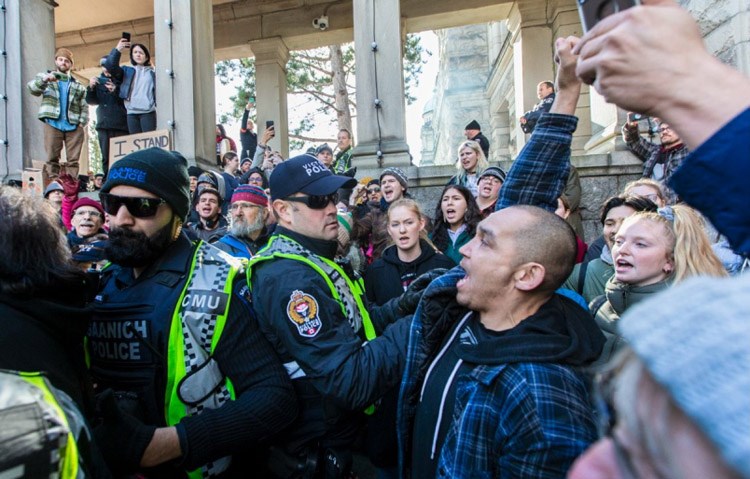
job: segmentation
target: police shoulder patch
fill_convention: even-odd
[[[311,338],[317,335],[322,327],[322,323],[319,317],[319,307],[316,299],[312,296],[299,290],[294,290],[291,295],[287,307],[287,315],[291,322],[296,326],[298,331],[301,336]]]

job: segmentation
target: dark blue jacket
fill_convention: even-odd
[[[120,87],[118,86],[115,91],[110,93],[104,85],[98,84],[96,86],[87,88],[86,100],[89,105],[98,105],[97,110],[97,130],[116,130],[128,132],[127,119],[127,112],[125,108],[123,100],[119,96]]]
[[[685,159],[682,164],[672,176],[669,185],[683,200],[706,216],[719,232],[726,236],[734,250],[746,257],[750,256],[750,209],[748,209],[748,180],[750,176],[750,143],[748,139],[750,132],[750,109],[747,109],[722,128]]]

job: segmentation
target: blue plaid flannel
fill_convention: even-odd
[[[438,475],[445,477],[563,478],[572,463],[597,437],[584,378],[570,367],[546,363],[518,363],[514,364],[479,365],[469,374],[458,378],[453,422],[440,452]],[[553,212],[566,183],[570,165],[570,145],[578,120],[575,116],[547,113],[542,115],[531,137],[509,171],[496,204],[496,210],[519,204],[535,205]],[[405,369],[400,390],[397,426],[401,477],[410,477],[409,470],[413,420],[417,404],[410,399],[421,386],[416,373],[424,363],[432,360],[422,346],[425,339],[423,325],[425,304],[439,291],[450,291],[465,274],[460,265],[434,281],[428,287],[415,313],[410,332]]]
[[[514,363],[516,364],[478,365],[468,374],[457,378],[455,409],[452,413],[453,421],[440,452],[437,471],[439,477],[464,478],[482,477],[555,479],[564,477],[573,462],[598,437],[593,419],[585,379],[571,367],[549,363]],[[400,390],[397,427],[401,476],[408,479],[412,439],[412,426],[417,404],[408,399],[422,386],[416,379],[416,372],[423,362],[432,360],[419,346],[424,339],[423,320],[424,301],[429,301],[434,291],[453,287],[465,273],[459,266],[433,281],[427,289],[415,313],[410,332],[405,369]]]
[[[578,117],[552,113],[546,113],[541,116],[528,142],[517,157],[507,175],[499,194],[495,210],[499,210],[512,205],[532,205],[541,207],[551,212],[557,209],[557,200],[563,191],[569,174],[572,136],[577,127]]]

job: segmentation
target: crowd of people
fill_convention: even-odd
[[[555,43],[556,81],[539,83],[540,105],[520,120],[532,134],[508,172],[488,162],[489,143],[476,120],[469,123],[456,155],[457,174],[444,186],[436,205],[419,204],[409,192],[410,180],[401,168],[385,167],[377,178],[357,178],[352,132],[341,129],[335,150],[326,144],[287,160],[268,147],[274,128],[256,136],[248,104],[242,121],[241,152],[217,124],[217,171],[202,171],[178,152],[152,148],[131,153],[113,164],[98,187],[99,201],[81,195],[77,171],[49,168],[44,198],[30,198],[10,186],[0,187],[0,213],[6,222],[0,241],[6,253],[0,261],[0,412],[14,423],[14,437],[35,437],[37,449],[7,441],[0,471],[21,467],[68,477],[258,477],[324,479],[353,478],[355,451],[367,456],[381,478],[566,477],[750,478],[750,324],[746,319],[750,282],[741,274],[750,253],[750,226],[743,173],[750,172],[750,80],[707,53],[693,17],[670,0],[659,0],[606,17],[582,38],[559,38]],[[572,218],[580,200],[580,183],[570,160],[576,108],[584,81],[620,107],[659,118],[661,145],[642,139],[632,115],[622,130],[629,147],[644,161],[644,176],[601,204],[602,236],[586,245]],[[105,108],[117,107],[97,93],[126,89],[127,128],[147,128],[153,120],[153,77],[148,50],[132,44],[131,66],[119,67],[119,53],[131,44],[124,38],[102,63],[105,74],[130,80],[91,82],[88,95]],[[53,84],[61,101],[81,95],[72,78],[40,75],[28,85],[33,94]],[[85,118],[53,116],[48,107],[40,118],[74,144],[69,128]],[[73,54],[56,52],[58,72],[68,76]],[[40,434],[33,415],[43,415],[56,433]],[[122,123],[104,125],[100,138],[124,132]],[[681,74],[667,82],[662,77],[673,70]]]

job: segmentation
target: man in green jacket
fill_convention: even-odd
[[[47,156],[44,175],[50,180],[58,178],[60,173],[60,154],[64,145],[66,150],[66,172],[77,178],[79,158],[84,141],[84,128],[88,121],[88,106],[86,102],[86,88],[72,77],[73,55],[71,51],[65,48],[59,48],[55,53],[55,71],[41,72],[26,85],[33,96],[42,96],[42,102],[37,116],[44,124],[44,143]]]

